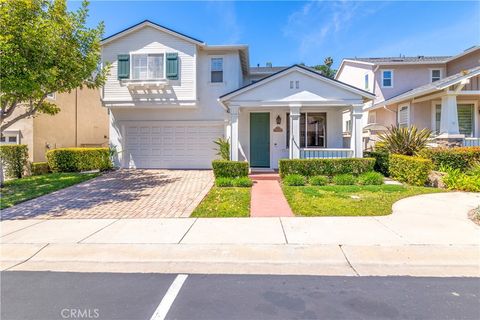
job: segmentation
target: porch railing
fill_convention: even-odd
[[[480,138],[478,138],[466,137],[464,140],[464,146],[470,147],[473,146],[480,146]]]
[[[354,150],[352,149],[340,148],[336,149],[316,148],[300,148],[300,159],[306,159],[329,158],[352,158],[354,155]]]

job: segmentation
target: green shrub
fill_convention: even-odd
[[[337,185],[355,185],[357,181],[357,179],[354,175],[350,174],[338,174],[340,175],[335,175],[332,179],[333,183]]]
[[[373,171],[361,174],[358,178],[358,183],[361,185],[382,185],[384,182],[384,177],[381,173]]]
[[[389,153],[386,151],[370,151],[368,152],[364,152],[364,157],[370,158],[374,158],[375,159],[374,170],[378,172],[379,172],[385,176],[389,176]]]
[[[306,184],[306,180],[304,176],[297,174],[289,174],[291,175],[286,175],[282,180],[283,183],[288,186],[303,186]]]
[[[328,184],[329,182],[329,178],[326,176],[314,176],[309,178],[309,183],[314,186],[323,186]]]
[[[248,162],[233,161],[221,160],[213,160],[212,163],[213,170],[215,178],[222,177],[236,178],[239,177],[248,177],[249,166]]]
[[[439,170],[442,166],[447,167],[454,169],[458,169],[462,171],[467,171],[480,161],[480,147],[460,147],[456,148],[432,148],[421,151],[419,155],[425,158],[432,160],[435,169]]]
[[[31,171],[32,175],[40,175],[49,173],[50,170],[47,162],[35,162],[31,163]]]
[[[442,179],[443,182],[448,189],[459,190],[463,191],[476,192],[480,192],[480,173],[478,169],[471,171],[467,173],[462,172],[460,169],[449,169],[445,171],[447,173]]]
[[[253,181],[248,177],[240,177],[233,179],[233,186],[236,187],[250,187],[253,185]]]
[[[233,178],[221,177],[219,177],[215,179],[215,185],[218,187],[233,187]]]
[[[223,160],[230,160],[230,144],[228,139],[221,137],[214,141],[214,142],[217,146],[217,155]]]
[[[421,186],[425,185],[428,179],[428,176],[433,167],[432,161],[431,160],[418,157],[406,156],[402,155],[392,154],[390,157],[390,165],[389,169],[391,177],[397,180],[413,185]]]
[[[28,149],[27,145],[2,145],[0,148],[0,158],[4,167],[5,173],[7,177],[12,178],[21,178],[24,174],[27,167],[28,159]]]
[[[61,148],[48,151],[46,154],[48,164],[52,172],[76,172],[92,170],[99,170],[104,171],[112,168],[112,164],[110,156],[110,152],[109,148]]]
[[[357,175],[365,172],[372,171],[376,160],[372,158],[340,158],[338,159],[283,159],[279,161],[279,172],[281,177],[292,174],[297,174],[308,177],[323,175],[332,176],[338,174],[343,174],[348,173]]]

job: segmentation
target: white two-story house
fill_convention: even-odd
[[[362,58],[354,58],[344,59],[335,78],[368,91],[375,94],[375,99],[365,104],[364,127],[375,131],[393,125],[406,127],[413,125],[419,128],[427,128],[432,130],[438,141],[448,145],[477,144],[480,137],[479,105],[480,101],[480,46],[474,46],[454,56],[433,56]]]
[[[116,149],[118,165],[127,168],[210,168],[212,159],[217,158],[214,141],[220,137],[226,137],[231,144],[231,160],[249,161],[251,167],[277,168],[279,158],[335,157],[362,157],[361,135],[362,105],[373,98],[373,94],[342,82],[326,78],[312,69],[297,65],[286,68],[262,67],[249,68],[249,47],[245,45],[208,45],[204,42],[149,21],[145,21],[117,33],[102,40],[102,62],[111,64],[111,71],[102,92],[102,104],[110,110],[110,145]],[[342,134],[342,112],[353,113],[354,128],[350,144],[344,148]]]

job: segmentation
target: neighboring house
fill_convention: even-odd
[[[45,161],[45,154],[48,150],[62,147],[103,146],[108,146],[108,111],[101,106],[99,90],[94,90],[85,88],[74,90],[70,93],[51,94],[48,98],[60,107],[61,111],[57,114],[53,116],[44,114],[38,114],[33,117],[23,119],[15,123],[4,131],[1,136],[1,144],[27,144],[29,152],[29,160],[33,162],[38,162]],[[13,117],[18,114],[24,111],[20,108],[13,113]]]
[[[211,45],[149,21],[144,21],[102,40],[102,61],[111,63],[112,68],[102,93],[102,102],[110,111],[110,143],[117,151],[117,160],[120,167],[139,168],[210,168],[212,159],[217,158],[213,141],[221,137],[227,137],[231,143],[231,160],[249,160],[251,167],[277,168],[279,158],[329,157],[362,157],[361,135],[362,107],[364,103],[374,98],[373,94],[341,82],[327,78],[312,69],[297,65],[286,68],[266,67],[249,68],[249,53],[247,45]],[[343,148],[342,115],[344,111],[353,112],[355,118],[351,140],[347,148]]]
[[[404,126],[414,125],[419,128],[427,128],[433,131],[439,144],[446,145],[477,144],[480,136],[479,109],[480,103],[480,46],[475,46],[455,56],[437,56],[429,57],[425,56],[411,57],[381,58],[360,58],[344,59],[336,76],[337,79],[371,92],[376,96],[374,101],[366,104],[364,109],[366,113],[364,126],[367,131],[376,131],[391,125]]]

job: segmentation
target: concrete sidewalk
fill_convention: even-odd
[[[405,199],[395,203],[392,215],[380,217],[255,218],[205,219],[184,218],[138,219],[92,219],[10,220],[1,222],[1,269],[20,270],[176,272],[203,273],[252,273],[370,275],[433,275],[480,276],[480,228],[467,218],[467,212],[480,203],[480,194],[464,193],[427,194]]]

